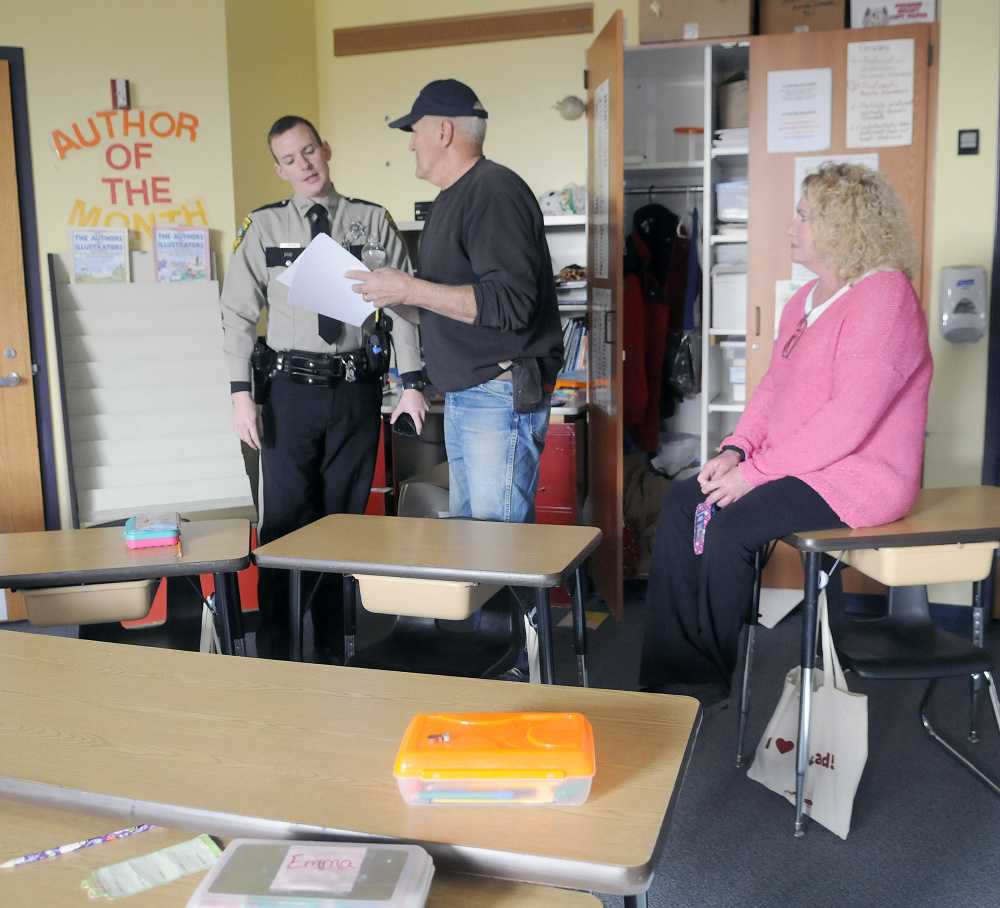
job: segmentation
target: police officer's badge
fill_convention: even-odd
[[[233,253],[237,250],[247,230],[252,223],[250,217],[245,217],[236,235],[236,236],[233,248]]]

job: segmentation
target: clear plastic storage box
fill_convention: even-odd
[[[718,220],[726,222],[748,222],[748,180],[729,182],[721,182],[716,184],[716,216]]]
[[[187,903],[187,908],[419,908],[425,904],[434,872],[434,865],[428,853],[417,845],[276,840],[239,838],[232,840]]]

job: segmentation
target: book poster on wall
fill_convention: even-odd
[[[210,279],[210,260],[209,231],[207,227],[155,226],[152,232],[156,282],[174,282]]]
[[[128,229],[70,227],[69,232],[69,252],[72,263],[73,283],[124,283],[130,280]]]

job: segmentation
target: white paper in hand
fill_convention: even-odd
[[[317,312],[359,327],[376,309],[351,289],[356,281],[345,278],[344,273],[349,270],[369,271],[366,266],[326,234],[319,234],[309,245],[276,280],[289,286],[288,299],[289,304]]]

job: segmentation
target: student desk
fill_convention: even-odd
[[[0,871],[0,905],[30,908],[93,906],[113,903],[90,900],[80,884],[98,868],[138,857],[194,837],[200,833],[158,827],[147,832],[38,862]],[[426,906],[437,908],[600,908],[600,901],[594,896],[579,892],[457,874],[435,873]],[[108,833],[117,828],[110,820],[26,804],[0,801],[0,862],[45,849]],[[183,908],[206,872],[198,872],[133,896],[121,903],[129,908]]]
[[[663,852],[674,803],[688,764],[702,713],[695,699],[633,692],[511,683],[266,660],[221,659],[190,652],[0,631],[0,797],[108,817],[116,829],[142,821],[230,837],[402,839],[423,844],[440,870],[625,895],[627,904],[641,905]],[[588,802],[580,806],[408,806],[399,793],[392,769],[405,728],[417,712],[572,710],[587,715],[594,729],[597,768]]]
[[[301,571],[314,571],[488,583],[534,588],[537,612],[542,681],[555,684],[549,589],[560,585],[597,547],[603,534],[593,527],[339,514],[330,515],[253,551],[258,567],[290,570],[292,660],[302,659]],[[574,597],[573,622],[578,639],[586,626],[581,603]]]
[[[245,518],[183,522],[180,531],[182,555],[178,556],[177,545],[131,549],[125,545],[122,526],[0,534],[0,588],[33,589],[149,579],[210,573],[215,575],[217,614],[220,626],[220,644],[225,654],[244,654],[242,619],[236,574],[250,564],[250,522]]]
[[[854,529],[839,529],[794,533],[782,539],[804,555],[805,577],[801,647],[802,693],[800,700],[799,736],[801,744],[797,753],[797,790],[795,825],[796,836],[803,834],[803,786],[809,751],[808,744],[812,691],[811,677],[815,662],[820,563],[822,554],[851,550],[963,544],[1000,541],[1000,488],[991,485],[920,490],[913,506],[906,516],[890,524]],[[981,645],[982,622],[980,613],[979,618],[976,645]]]

